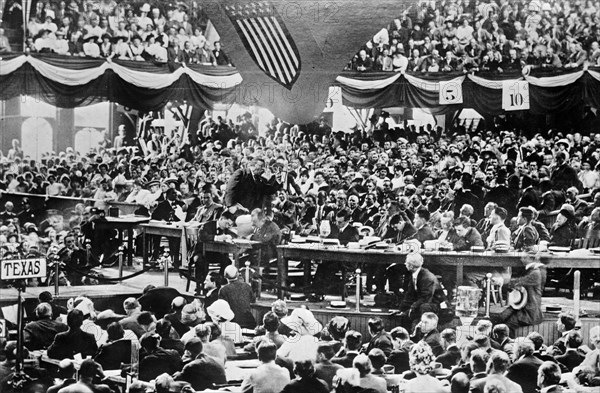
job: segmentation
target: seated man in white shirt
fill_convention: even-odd
[[[241,387],[242,392],[252,392],[256,393],[269,392],[280,392],[290,381],[289,371],[275,364],[277,349],[275,344],[268,342],[262,342],[257,349],[258,357],[262,364],[249,374],[244,380]]]

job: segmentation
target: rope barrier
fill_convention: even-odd
[[[83,276],[95,279],[99,281],[110,282],[118,282],[130,279],[138,276],[151,270],[151,267],[147,267],[141,270],[124,277],[120,278],[105,277],[93,274],[81,270],[71,266],[65,265],[65,270],[67,270],[83,275]]]

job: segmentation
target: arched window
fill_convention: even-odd
[[[53,129],[51,124],[46,119],[39,117],[32,117],[27,119],[22,123],[21,130],[21,143],[24,156],[28,156],[36,160],[40,160],[43,154],[51,152],[53,149]]]
[[[83,155],[89,154],[90,149],[97,149],[104,140],[103,132],[94,128],[84,128],[76,132],[75,137],[74,147],[75,151]]]

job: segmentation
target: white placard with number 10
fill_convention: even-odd
[[[462,84],[453,79],[449,81],[439,81],[439,105],[459,104],[463,104]]]
[[[527,81],[520,81],[509,80],[503,81],[502,90],[502,109],[506,111],[525,110],[530,110],[529,99],[529,87]]]

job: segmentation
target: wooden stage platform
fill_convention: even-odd
[[[122,303],[128,297],[137,297],[141,295],[144,288],[149,284],[160,286],[163,282],[163,273],[159,271],[152,271],[119,284],[91,286],[60,287],[60,295],[56,298],[59,305],[65,305],[69,298],[84,295],[90,297],[99,311],[110,308],[118,313],[122,313]],[[394,310],[377,309],[373,306],[374,302],[372,296],[366,296],[358,314],[355,310],[354,298],[350,296],[347,300],[347,309],[334,309],[329,306],[329,301],[341,299],[335,296],[326,296],[325,301],[316,303],[288,301],[288,308],[292,309],[304,305],[311,309],[319,321],[324,325],[334,316],[339,315],[347,317],[351,322],[352,328],[361,332],[364,336],[368,338],[367,321],[374,316],[379,316],[385,321],[386,329],[390,329],[398,324],[398,317],[394,315]],[[591,326],[600,325],[600,302],[582,299],[581,306],[588,316],[581,319],[583,333],[585,338]],[[545,318],[543,324],[525,328],[518,334],[525,335],[532,331],[537,331],[544,336],[547,342],[554,341],[558,334],[555,325],[557,314],[549,313],[544,313]],[[32,315],[39,293],[46,290],[54,293],[54,287],[29,287],[23,295],[27,315]],[[270,310],[270,305],[276,298],[274,294],[263,293],[261,298],[253,307],[253,312],[257,321],[261,321],[264,314]],[[0,288],[0,307],[6,307],[17,303],[17,291],[13,289]],[[543,309],[549,305],[560,305],[563,310],[572,310],[573,301],[563,297],[543,297]],[[170,273],[169,284],[183,294],[192,297],[192,293],[185,293],[186,281],[174,273]],[[115,277],[118,273],[116,268],[106,268],[102,270],[107,276]],[[492,304],[491,314],[499,313],[503,308]],[[455,327],[460,325],[460,321],[456,317],[447,327]],[[483,316],[485,311],[481,309],[478,316]]]
[[[335,309],[329,306],[330,300],[339,300],[339,297],[332,297],[326,296],[325,301],[316,303],[301,301],[286,301],[289,309],[305,306],[312,311],[318,321],[325,326],[334,316],[343,316],[349,319],[352,329],[359,331],[365,337],[369,337],[368,328],[368,319],[376,316],[383,319],[387,331],[398,325],[400,319],[394,314],[396,310],[378,309],[371,306],[361,306],[360,312],[356,313],[354,298],[347,299],[347,309]],[[541,324],[522,328],[517,331],[517,336],[525,336],[531,332],[537,331],[545,338],[545,342],[554,342],[558,337],[556,326],[557,313],[544,312],[544,320]],[[600,324],[600,302],[585,300],[581,300],[581,308],[586,311],[587,316],[580,319],[582,332],[584,338],[588,337],[589,328]],[[271,303],[275,300],[275,296],[264,296],[253,305],[253,314],[257,321],[261,321],[263,315],[271,309]],[[564,311],[572,310],[573,301],[562,297],[544,297],[543,302],[543,311],[547,305],[560,305]],[[459,319],[455,317],[452,321],[442,326],[442,328],[456,328],[459,335],[473,335],[473,329],[463,328]],[[490,315],[498,314],[505,308],[498,305],[492,305],[490,309]],[[480,308],[478,318],[472,323],[473,327],[479,319],[483,319],[485,312],[484,308]],[[366,299],[365,304],[369,305],[373,302]]]

